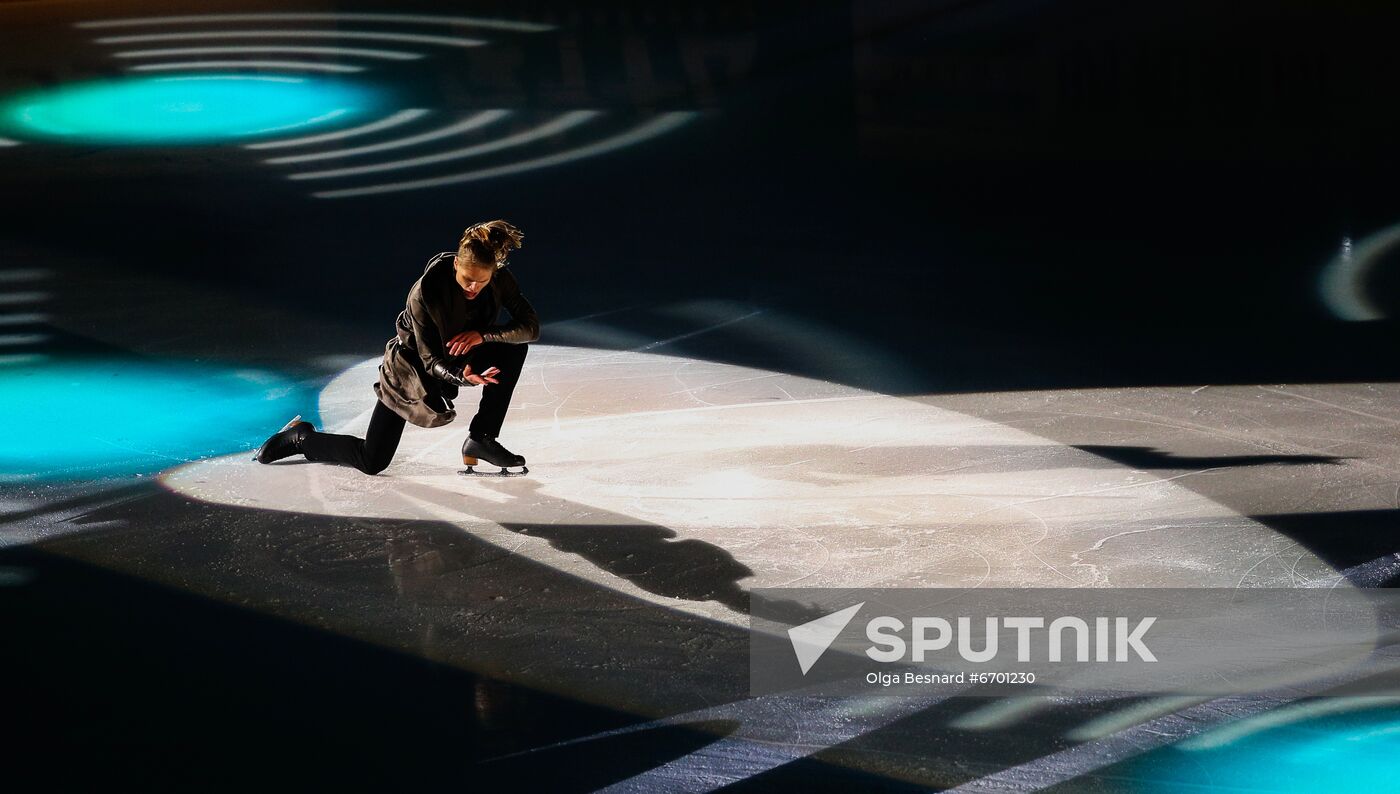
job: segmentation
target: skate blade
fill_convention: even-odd
[[[512,471],[507,468],[503,467],[497,472],[476,471],[474,464],[468,465],[466,469],[459,472],[462,476],[485,477],[515,477],[525,475],[529,473],[528,467],[522,466],[519,471]]]

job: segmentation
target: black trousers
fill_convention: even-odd
[[[301,448],[307,460],[336,463],[352,466],[367,474],[376,474],[387,468],[396,452],[406,423],[404,419],[379,401],[375,407],[364,439],[348,435],[311,432],[302,443]],[[479,387],[482,392],[477,412],[469,426],[470,435],[495,437],[499,435],[528,350],[528,345],[488,342],[474,348],[465,359],[477,374],[493,366],[498,367],[497,383]],[[470,392],[463,389],[458,398]]]

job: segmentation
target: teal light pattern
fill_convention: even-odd
[[[1324,792],[1400,792],[1400,710],[1392,706],[1330,714],[1271,727],[1202,749],[1164,748],[1129,763],[1126,778],[1138,782],[1133,789],[1157,794],[1193,792],[1267,792],[1271,794],[1320,794]]]
[[[381,106],[377,91],[366,86],[336,78],[240,74],[206,74],[198,75],[147,76],[70,84],[13,96],[0,103],[0,131],[12,138],[112,144],[189,144],[249,140],[295,130],[329,129],[360,120]]]
[[[0,484],[88,479],[153,473],[197,459],[251,449],[298,412],[310,416],[316,403],[315,392],[285,377],[262,370],[226,368],[206,364],[118,359],[39,361],[30,365],[0,365],[0,416],[6,417],[0,438]]]

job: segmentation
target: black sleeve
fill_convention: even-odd
[[[533,342],[539,339],[539,319],[533,307],[521,292],[517,281],[508,270],[501,270],[494,276],[493,283],[501,297],[503,306],[511,315],[511,321],[505,325],[495,326],[482,331],[482,336],[485,341],[516,344]]]
[[[422,281],[420,280],[410,292],[407,304],[407,313],[414,336],[417,350],[425,368],[430,371],[438,364],[447,365],[448,359],[441,331],[433,314],[427,305],[422,294]]]

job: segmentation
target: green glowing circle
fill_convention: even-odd
[[[0,130],[13,137],[119,144],[209,143],[254,138],[304,128],[332,128],[361,118],[379,104],[376,92],[364,86],[339,79],[306,76],[230,74],[183,75],[139,77],[70,84],[46,90],[29,92],[0,101]]]

